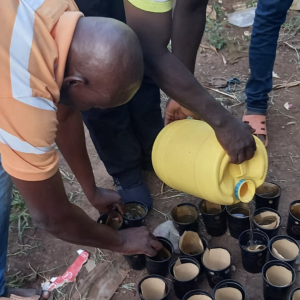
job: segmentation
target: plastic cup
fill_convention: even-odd
[[[271,208],[275,210],[278,210],[279,202],[281,194],[281,187],[278,185],[274,183],[265,182],[263,185],[256,189],[255,199],[256,203],[256,209],[262,208],[265,207]]]
[[[156,256],[154,257],[150,257],[146,256],[146,268],[149,275],[153,275],[154,274],[164,276],[166,276],[168,272],[169,264],[172,258],[174,251],[172,244],[168,239],[161,237],[157,237],[158,241],[162,244],[165,250],[160,250]]]
[[[183,203],[174,207],[171,212],[171,216],[175,227],[178,231],[181,236],[185,231],[191,231],[198,232],[199,211],[196,205],[189,203]]]
[[[179,246],[180,253],[184,256],[191,257],[195,259],[199,262],[200,266],[200,272],[201,274],[204,273],[204,266],[203,266],[201,258],[205,250],[208,246],[208,244],[207,240],[203,237],[199,235],[200,238],[202,242],[203,246],[203,251],[201,253],[197,254],[189,254],[182,251]]]
[[[228,225],[231,236],[237,239],[239,238],[240,234],[246,230],[250,229],[249,213],[249,209],[247,204],[243,203],[237,203],[237,204],[225,207],[228,215]]]
[[[177,258],[173,259],[170,263],[169,270],[169,272],[171,276],[176,297],[181,300],[187,292],[194,290],[197,288],[197,283],[200,272],[200,266],[197,260],[193,259],[194,258],[188,257],[180,256],[181,263],[184,264],[190,263],[195,265],[199,268],[199,273],[195,276],[192,278],[188,280],[180,280],[175,277],[174,271],[174,267],[177,261]]]
[[[246,293],[244,288],[239,282],[232,280],[223,280],[216,285],[214,289],[214,299],[217,300],[227,300],[229,295],[231,300],[238,300],[240,299],[245,300],[246,298]]]
[[[163,277],[158,275],[150,275],[145,277],[139,282],[138,286],[138,290],[139,296],[141,300],[165,300],[169,299],[170,285],[168,281]],[[165,285],[164,296],[160,297],[155,297],[154,295],[155,291],[157,294],[157,287],[159,286],[163,286],[164,283]],[[145,286],[143,291],[143,283],[144,283],[147,282],[147,286]]]
[[[290,204],[288,221],[287,228],[287,234],[293,238],[297,240],[300,240],[300,209],[298,212],[298,207],[296,206],[300,205],[300,200],[296,200]]]
[[[116,230],[121,230],[123,226],[123,218],[121,214],[117,213],[119,219],[117,220],[115,220],[111,218],[109,220],[108,219],[109,217],[109,215],[107,214],[103,214],[98,218],[97,222],[100,224],[106,225]],[[108,221],[108,223],[107,224],[107,219]]]
[[[218,211],[214,209],[208,209],[207,206],[207,202],[206,200],[202,200],[199,206],[206,229],[207,233],[212,236],[214,237],[218,237],[223,235],[226,233],[227,229],[226,215],[225,206],[221,206],[221,210],[219,211]]]
[[[182,300],[189,300],[192,298],[190,297],[197,296],[201,296],[199,295],[203,296],[203,300],[213,300],[212,296],[208,293],[204,291],[198,290],[195,290],[191,291],[186,294],[185,295]]]
[[[255,211],[254,216],[253,225],[255,229],[258,229],[263,232],[267,234],[270,239],[276,236],[277,235],[282,223],[282,218],[280,214],[275,210],[271,208],[260,208]],[[263,213],[267,213],[265,212],[269,212],[277,215],[279,219],[279,222],[275,228],[266,228],[269,226],[262,226],[258,223],[255,221],[255,217],[260,214]]]
[[[277,260],[273,260],[275,261],[270,261],[265,264],[262,270],[263,279],[264,299],[267,300],[288,300],[289,290],[296,278],[296,274],[292,266],[287,263]]]
[[[299,287],[295,289],[291,292],[289,299],[290,300],[300,300],[300,289]]]
[[[262,249],[258,249],[254,251],[249,250],[248,245],[249,247],[250,235],[250,230],[246,230],[240,235],[239,240],[239,244],[241,251],[242,260],[243,266],[246,271],[250,273],[258,273],[262,271],[263,266],[266,262],[268,250],[269,240],[268,236],[263,232],[256,230],[253,231],[253,235],[254,245],[263,245]]]
[[[277,236],[273,238],[272,238],[269,244],[269,260],[278,260],[283,261],[293,266],[298,258],[299,258],[299,254],[300,250],[299,245],[296,240],[288,236]]]
[[[217,248],[213,248],[207,249],[203,255],[202,256],[202,263],[205,269],[206,276],[209,284],[211,288],[213,288],[220,282],[226,279],[230,279],[231,275],[231,268],[232,260],[230,252],[227,249],[219,247]],[[207,256],[206,253],[207,250],[212,251],[210,257]],[[223,258],[220,262],[219,258]],[[216,262],[218,258],[218,262],[216,264]]]
[[[146,217],[148,213],[148,209],[146,205],[140,202],[127,202],[124,206],[123,208],[124,212],[123,219],[124,228],[128,228],[144,226],[145,222],[145,217]]]

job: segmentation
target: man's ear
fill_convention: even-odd
[[[85,85],[86,83],[86,79],[81,76],[72,75],[72,76],[65,77],[63,83],[63,87],[67,88],[68,87],[80,85]]]

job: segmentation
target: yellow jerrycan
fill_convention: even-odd
[[[266,149],[262,142],[255,136],[257,148],[254,158],[239,165],[231,164],[227,154],[219,143],[212,128],[205,122],[196,120],[186,119],[187,120],[176,121],[165,127],[159,134],[154,143],[152,154],[153,167],[158,177],[166,184],[172,188],[206,200],[215,203],[223,205],[231,205],[240,201],[246,203],[250,202],[254,197],[256,188],[262,185],[267,174],[268,160]]]

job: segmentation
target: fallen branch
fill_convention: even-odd
[[[228,97],[238,101],[237,97],[234,95],[229,94],[218,90],[207,86],[204,86],[205,88],[216,92],[220,94],[224,95]]]
[[[279,84],[277,84],[273,85],[273,89],[275,90],[283,88],[287,88],[296,86],[300,85],[300,81],[294,81],[294,82]]]

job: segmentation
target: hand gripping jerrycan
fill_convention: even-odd
[[[255,155],[252,159],[239,165],[229,163],[229,157],[222,147],[219,143],[212,128],[206,123],[202,121],[187,119],[188,120],[175,121],[164,128],[159,134],[154,143],[152,154],[152,158],[154,169],[158,177],[166,184],[172,188],[209,201],[215,203],[223,205],[231,205],[240,201],[247,203],[253,199],[256,189],[263,184],[267,173],[268,161],[267,153],[264,144],[256,137],[254,136],[257,148]]]

